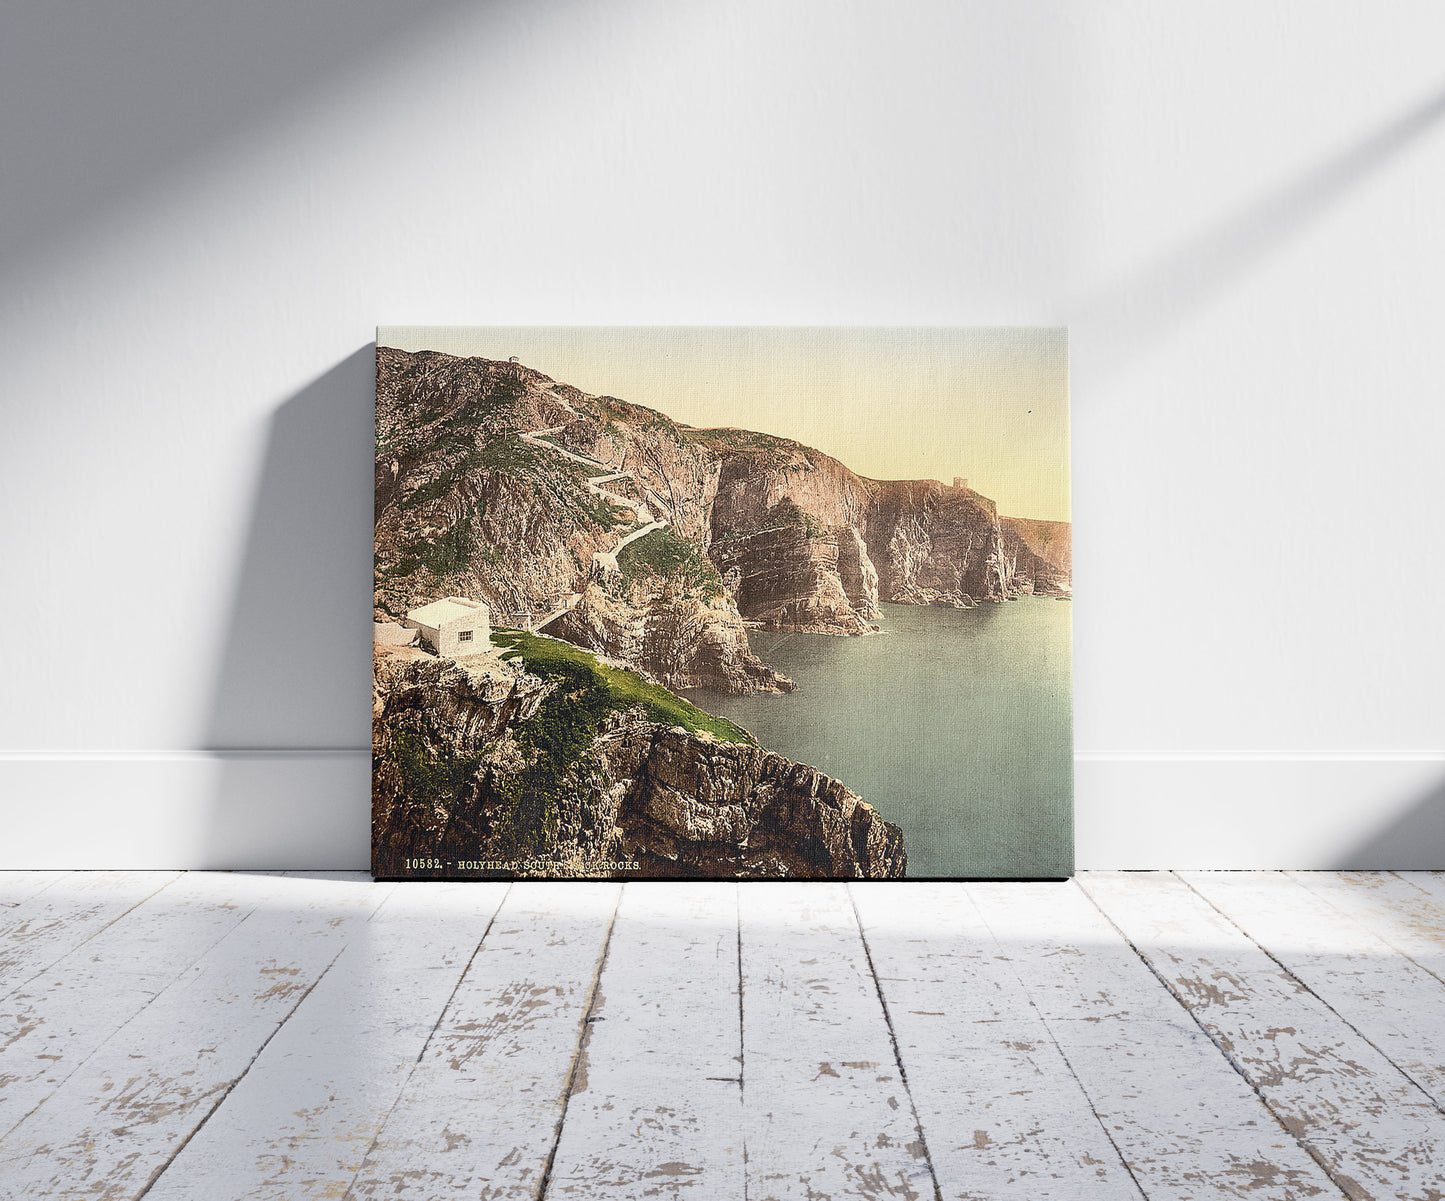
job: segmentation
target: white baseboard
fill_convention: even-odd
[[[212,752],[0,752],[0,868],[366,869],[369,860],[369,754],[364,749]],[[1077,864],[1082,869],[1445,869],[1445,753],[1082,753],[1076,759]]]
[[[1214,754],[1080,754],[1076,762],[1076,860],[1080,869],[1192,869],[1412,870],[1445,868],[1445,753],[1222,753]]]
[[[0,868],[259,869],[366,869],[369,864],[369,751],[266,750],[217,752],[99,752],[9,753],[0,756]]]

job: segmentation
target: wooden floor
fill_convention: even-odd
[[[0,874],[0,1198],[699,1198],[1138,1199],[1445,1198],[1445,874],[1093,873],[1067,884],[375,884],[361,876],[100,872]]]

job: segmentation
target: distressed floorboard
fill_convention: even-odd
[[[1213,1198],[1236,1197],[1283,1201],[1340,1195],[1332,1181],[1274,1117],[1186,1011],[1075,884],[976,884],[966,886],[1077,1080],[1149,1201],[1209,1201]]]
[[[220,1109],[167,1168],[147,1195],[148,1201],[183,1201],[203,1197],[210,1201],[278,1201],[341,1196],[352,1181],[505,894],[506,883],[413,883],[394,890],[370,921],[356,932],[334,964],[274,1037]]]
[[[742,1198],[743,1166],[737,888],[736,884],[648,882],[626,885],[593,1009],[546,1197],[611,1198],[621,1201],[642,1197]]]
[[[191,872],[157,892],[0,1001],[0,1137],[9,1132],[112,1036],[248,915],[284,887],[277,877]]]
[[[1185,881],[1431,1096],[1437,1107],[1445,1106],[1445,984],[1395,949],[1363,925],[1341,914],[1325,900],[1281,873],[1259,872],[1179,872]]]
[[[132,1198],[140,1194],[221,1101],[336,956],[346,940],[392,888],[356,876],[348,880],[285,878],[275,898],[260,906],[103,1045],[0,1143],[0,1176],[14,1197]]]
[[[290,878],[194,873],[0,873],[0,961],[11,971],[0,1022],[0,1197],[203,1198],[733,1198],[916,1197],[966,1201],[1296,1199],[1440,1198],[1445,1134],[1445,878],[1437,873],[1087,873],[1078,885],[518,884],[492,919],[503,884],[373,885],[362,877]]]
[[[178,872],[102,872],[69,872],[66,878],[25,897],[12,907],[0,911],[0,999],[75,950],[142,902],[180,877]]]
[[[1432,908],[1438,917],[1445,919],[1445,871],[1402,871],[1391,873],[1379,873],[1383,875],[1388,874],[1414,886],[1429,897]]]
[[[0,915],[6,909],[13,908],[32,896],[57,883],[72,873],[54,870],[39,871],[0,871]]]
[[[740,888],[744,1054],[743,1089],[749,1201],[766,1199],[869,1197],[932,1198],[936,1190],[911,1099],[901,1076],[891,1035],[845,884],[760,883]]]
[[[369,1153],[347,1196],[374,1198],[532,1198],[538,1196],[554,1147],[573,1076],[585,1018],[592,1001],[621,887],[615,884],[525,882],[513,886]]]
[[[1445,902],[1436,895],[1439,873],[1339,872],[1290,872],[1286,874],[1311,892],[1327,901],[1333,909],[1371,930],[1387,944],[1445,982]]]
[[[1247,1078],[1289,1130],[1318,1158],[1347,1196],[1358,1198],[1440,1198],[1445,1174],[1445,1119],[1428,1096],[1367,1040],[1180,879],[1166,872],[1140,876],[1091,873],[1084,885]]]
[[[1138,1201],[1141,1195],[1015,972],[967,895],[955,884],[850,884],[887,1006],[942,1196],[959,1201]]]

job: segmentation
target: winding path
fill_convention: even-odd
[[[537,448],[553,451],[587,468],[606,468],[603,474],[587,477],[586,482],[589,491],[615,505],[633,512],[641,525],[621,538],[612,550],[593,553],[594,574],[620,571],[617,555],[629,544],[669,524],[665,514],[667,507],[660,497],[631,471],[619,471],[594,459],[574,453],[555,443],[546,440],[546,436],[556,434],[568,427],[563,425],[518,433],[521,440]],[[631,479],[664,515],[655,515],[647,501],[637,501],[600,486],[621,479]],[[532,628],[538,630],[556,620],[575,606],[581,598],[582,593],[574,593],[559,607],[534,624]]]

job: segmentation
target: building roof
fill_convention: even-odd
[[[448,597],[408,611],[408,619],[430,627],[436,628],[455,619],[470,616],[488,618],[491,611],[486,604],[460,597]]]

